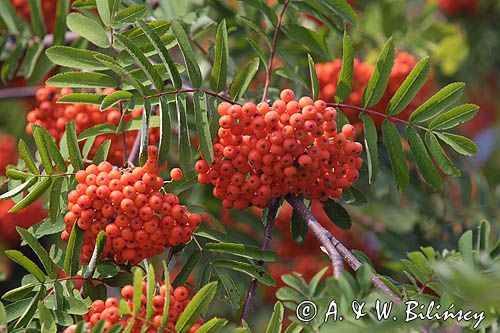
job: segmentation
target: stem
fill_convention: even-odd
[[[325,247],[329,253],[333,249],[337,251],[340,255],[353,270],[356,271],[360,268],[362,264],[352,253],[349,249],[348,249],[327,230],[321,225],[300,199],[292,194],[288,194],[284,197],[301,217],[303,221],[305,221],[308,227],[319,241]],[[388,287],[374,274],[372,274],[371,279],[374,286],[378,288],[386,294],[391,297],[396,304],[401,304],[401,299]]]
[[[125,126],[124,128],[123,126],[121,135],[122,139],[123,158],[123,165],[125,165],[128,159],[127,156],[127,150],[126,139]],[[123,104],[122,102],[119,102],[119,106],[120,114],[123,120],[124,115]]]
[[[0,92],[0,100],[14,98],[20,98],[33,97],[36,95],[36,91],[42,87],[40,86],[33,86],[31,87],[23,87],[9,88],[1,89]]]
[[[281,30],[281,25],[284,14],[287,8],[290,1],[291,0],[286,0],[283,8],[278,19],[276,29],[274,34],[272,47],[267,71],[263,93],[262,102],[265,102],[267,95],[270,83],[273,67],[273,62],[275,55],[277,46],[277,42],[279,33]]]
[[[393,120],[411,126],[417,127],[426,131],[429,131],[429,129],[425,127],[418,125],[412,123],[406,120],[394,117],[395,116],[388,115],[384,113],[369,109],[357,106],[347,104],[337,103],[327,103],[327,106],[331,106],[339,108],[345,108],[354,110],[360,112],[365,112],[371,114],[377,115],[383,118]]]
[[[264,239],[261,248],[264,251],[268,250],[271,242],[277,214],[280,204],[280,198],[272,198],[270,201],[266,224],[264,234]],[[256,279],[252,279],[246,294],[246,299],[242,313],[240,321],[240,326],[242,327],[247,319],[249,314],[253,299],[255,295],[257,284],[258,283]],[[257,266],[263,266],[264,262],[261,260],[257,262]]]

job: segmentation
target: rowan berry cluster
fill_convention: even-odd
[[[16,230],[16,227],[20,227],[26,229],[39,222],[47,217],[47,212],[43,207],[41,201],[36,201],[25,208],[19,211],[12,213],[7,212],[16,204],[11,200],[6,200],[4,201],[0,201],[0,242],[12,246],[17,245],[20,240],[20,236]]]
[[[479,6],[479,0],[438,0],[438,6],[442,12],[449,16],[455,16],[463,13],[467,13],[472,14],[477,13]]]
[[[160,327],[165,329],[166,332],[175,332],[175,325],[178,319],[190,301],[190,293],[187,287],[180,287],[174,288],[170,285],[170,305],[168,311],[168,321],[166,325],[162,325],[162,318],[164,310],[165,299],[167,291],[167,287],[164,282],[160,285],[158,294],[153,297],[152,301],[154,313],[151,322],[146,322],[146,301],[147,285],[143,281],[142,290],[143,293],[141,307],[138,314],[135,318],[135,323],[130,333],[137,333],[142,332],[142,326],[146,323],[148,324],[146,333],[156,333]],[[106,320],[104,333],[113,325],[117,324],[126,327],[133,318],[131,314],[120,315],[119,302],[117,298],[111,297],[104,300],[97,300],[92,303],[88,313],[83,316],[86,323],[91,327],[101,320]],[[130,309],[133,310],[133,301],[134,289],[132,285],[127,285],[121,289],[121,296],[127,303]],[[195,333],[202,324],[201,319],[187,331],[190,333]],[[74,328],[66,328],[64,333],[74,333]]]
[[[354,126],[346,125],[338,132],[335,120],[337,114],[335,108],[327,107],[325,102],[321,100],[314,101],[308,97],[303,97],[296,101],[292,90],[286,89],[281,92],[280,98],[271,105],[265,102],[256,105],[250,101],[242,106],[223,102],[217,107],[220,115],[218,137],[213,146],[215,155],[213,164],[209,164],[205,159],[197,161],[195,168],[198,173],[199,182],[205,184],[211,183],[215,185],[213,192],[214,196],[223,200],[223,207],[242,209],[250,206],[265,207],[272,196],[282,196],[288,193],[301,194],[307,198],[324,200],[329,197],[340,198],[343,189],[349,188],[358,178],[362,160],[359,156],[362,151],[362,145],[354,141]]]
[[[69,88],[58,89],[47,85],[36,92],[37,107],[30,111],[27,116],[28,124],[26,128],[27,133],[31,135],[31,124],[36,124],[42,126],[47,129],[54,138],[59,141],[64,133],[66,124],[72,120],[75,120],[75,127],[78,134],[89,128],[99,124],[112,124],[116,126],[120,123],[121,115],[120,110],[112,108],[100,113],[98,105],[72,104],[67,104],[55,103],[61,97],[73,93],[73,90]],[[121,134],[109,134],[97,136],[89,154],[91,158],[102,143],[111,138],[111,146],[109,152],[108,160],[114,164],[119,164],[123,162],[123,143]],[[127,150],[130,151],[137,135],[137,131],[126,131],[125,136]],[[142,109],[136,109],[124,116],[125,122],[141,116]],[[158,129],[150,129],[150,142],[154,144],[158,141]],[[105,89],[100,93],[105,94],[111,94],[115,89]]]
[[[201,216],[197,214],[190,214],[185,206],[179,205],[179,198],[173,194],[162,194],[163,179],[158,176],[158,148],[151,145],[148,149],[149,158],[144,166],[121,170],[115,168],[108,162],[102,162],[98,166],[91,164],[84,170],[78,171],[75,176],[78,184],[68,195],[68,211],[64,217],[66,228],[62,233],[61,238],[66,242],[75,222],[84,232],[84,244],[82,248],[81,258],[82,262],[88,262],[92,255],[96,237],[99,232],[103,230],[107,233],[107,240],[103,255],[111,258],[116,262],[134,264],[144,259],[160,253],[168,246],[175,246],[189,241],[195,228],[201,223]]]
[[[407,52],[397,52],[395,59],[394,64],[389,77],[387,88],[381,100],[375,105],[370,107],[370,109],[385,114],[389,101],[416,64],[416,58]],[[328,63],[319,63],[315,65],[316,70],[320,85],[320,92],[319,97],[328,102],[333,102],[342,65],[342,59],[337,59]],[[362,106],[362,98],[363,92],[374,70],[374,66],[355,58],[354,64],[352,90],[351,93],[344,103],[355,106]],[[401,119],[408,119],[409,115],[430,96],[435,87],[431,76],[419,92],[403,112],[394,116]],[[360,122],[359,117],[359,112],[348,108],[341,108],[351,123],[356,125]],[[378,128],[386,117],[369,114],[373,119]]]
[[[5,176],[6,168],[8,165],[17,163],[17,144],[16,140],[13,136],[7,135],[0,135],[0,176]]]
[[[57,4],[57,0],[45,0],[41,2],[42,12],[46,26],[47,32],[52,33],[55,21],[55,16]],[[28,0],[12,0],[12,4],[19,15],[24,19],[29,22],[31,22],[31,11],[30,6]]]

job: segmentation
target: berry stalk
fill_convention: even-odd
[[[292,194],[288,194],[284,197],[301,217],[303,221],[305,221],[309,229],[327,250],[329,253],[332,251],[338,252],[343,259],[355,272],[361,267],[362,263],[353,255],[351,251],[347,248],[317,221],[313,215],[299,198]],[[401,299],[386,285],[374,274],[373,274],[371,278],[374,286],[378,288],[386,294],[391,297],[396,304],[401,304]]]
[[[264,238],[261,249],[264,250],[268,250],[271,242],[276,219],[276,218],[280,204],[280,199],[275,197],[271,199],[264,233]],[[246,294],[246,299],[241,318],[240,322],[240,326],[243,326],[244,320],[247,319],[249,314],[251,305],[256,291],[257,285],[257,279],[252,279]],[[263,266],[264,262],[261,260],[256,264],[259,266]]]

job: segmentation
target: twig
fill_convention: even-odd
[[[289,194],[284,197],[290,204],[306,223],[315,236],[330,254],[332,247],[336,250],[351,268],[356,271],[361,267],[362,263],[353,255],[349,249],[348,249],[317,221],[313,215],[299,198],[291,194]],[[374,274],[372,274],[371,279],[374,285],[392,298],[393,301],[397,304],[401,304],[401,299]]]
[[[264,251],[268,250],[271,242],[277,214],[279,208],[280,200],[279,198],[272,198],[270,201],[266,224],[264,234],[264,239],[261,248]],[[246,294],[246,300],[244,305],[240,322],[240,326],[243,326],[248,317],[257,286],[257,279],[252,279]],[[263,266],[264,262],[261,260],[257,262],[257,266]]]
[[[273,62],[276,51],[277,45],[278,36],[281,30],[281,25],[284,14],[287,8],[290,1],[291,0],[286,0],[283,8],[278,19],[276,29],[274,34],[272,47],[267,71],[266,76],[264,87],[262,100],[263,102],[266,100],[269,87],[272,73],[273,69]]]
[[[0,92],[0,100],[8,99],[13,98],[20,98],[33,97],[36,95],[36,91],[42,87],[40,86],[34,86],[30,87],[21,87],[9,88],[1,89]]]

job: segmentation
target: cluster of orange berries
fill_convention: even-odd
[[[164,310],[165,299],[167,290],[167,285],[163,282],[159,288],[159,293],[153,297],[152,301],[154,313],[151,322],[146,322],[146,298],[147,286],[144,281],[142,287],[143,291],[141,308],[130,333],[137,333],[142,332],[142,327],[145,323],[149,324],[145,333],[156,333],[160,327],[164,328],[166,332],[175,332],[175,325],[178,319],[190,301],[189,290],[185,287],[180,287],[174,288],[170,285],[170,304],[168,312],[168,321],[166,325],[162,327],[162,317]],[[97,300],[92,303],[88,313],[84,315],[85,322],[91,327],[101,320],[106,320],[104,333],[112,326],[117,324],[126,327],[132,319],[132,315],[128,314],[120,315],[119,302],[117,298],[111,297],[104,300]],[[121,288],[121,295],[128,304],[130,309],[133,310],[133,300],[134,288],[130,284]],[[201,319],[187,331],[189,333],[195,333],[202,324]],[[64,333],[74,333],[74,328],[66,328]]]
[[[343,189],[349,188],[358,178],[362,160],[359,156],[362,151],[362,145],[354,140],[354,126],[346,125],[338,132],[335,120],[337,114],[335,109],[327,106],[323,100],[314,101],[308,97],[303,97],[296,101],[292,90],[285,89],[271,107],[266,101],[256,105],[250,101],[242,106],[223,102],[217,107],[220,115],[218,137],[214,145],[214,161],[211,165],[204,159],[197,161],[195,168],[198,173],[199,182],[205,184],[211,183],[215,185],[213,192],[214,196],[223,200],[223,207],[242,209],[250,206],[265,207],[272,196],[283,196],[288,193],[301,194],[307,198],[324,200],[329,197],[340,198]]]
[[[369,108],[381,113],[385,113],[389,102],[400,86],[417,63],[416,58],[410,54],[405,52],[397,52],[395,59],[394,64],[389,77],[387,88],[381,100],[375,105]],[[320,84],[320,92],[319,97],[328,102],[333,102],[342,65],[342,59],[337,59],[328,63],[317,63],[315,67]],[[352,90],[349,96],[343,103],[355,106],[362,106],[362,98],[363,92],[374,70],[374,66],[355,58],[354,63]],[[403,112],[394,117],[402,119],[407,119],[411,113],[429,97],[434,89],[433,81],[431,76],[419,92]],[[346,114],[352,124],[359,124],[359,112],[346,108],[341,110]],[[370,114],[377,126],[380,126],[385,117]]]
[[[15,137],[8,135],[0,135],[0,176],[5,176],[6,168],[8,165],[17,163],[17,143]]]
[[[201,222],[201,216],[195,213],[190,214],[185,206],[179,205],[179,198],[173,194],[165,194],[161,193],[164,181],[158,174],[158,148],[151,145],[148,149],[149,158],[144,166],[127,169],[121,171],[115,168],[108,162],[102,162],[98,166],[91,164],[84,170],[78,171],[75,176],[78,184],[68,195],[68,211],[63,218],[67,228],[62,233],[61,238],[66,242],[75,222],[84,232],[84,243],[80,259],[84,262],[88,262],[92,255],[96,237],[99,232],[103,230],[107,233],[107,242],[104,250],[103,257],[108,256],[118,263],[124,263],[135,264],[140,261],[162,252],[168,246],[174,246],[190,241],[193,231]]]
[[[59,141],[64,133],[66,124],[72,120],[75,120],[75,127],[78,134],[89,128],[99,124],[112,124],[116,126],[120,123],[121,115],[120,110],[112,108],[100,113],[99,105],[73,104],[67,104],[55,103],[61,97],[73,93],[72,88],[63,88],[61,89],[47,85],[36,92],[37,107],[30,111],[27,116],[28,124],[26,128],[27,133],[31,135],[31,124],[36,124],[42,126],[47,129],[54,138]],[[89,153],[90,158],[97,150],[104,141],[111,139],[111,146],[109,152],[108,160],[115,165],[123,162],[123,144],[121,134],[98,135]],[[137,131],[127,131],[125,135],[126,146],[129,152],[132,147],[136,137]],[[124,121],[128,121],[134,118],[141,116],[142,109],[136,109],[124,116]],[[150,129],[150,142],[153,144],[158,141],[158,129]],[[105,89],[100,93],[105,94],[111,94],[115,89]]]
[[[473,14],[478,12],[479,6],[479,0],[438,0],[438,6],[442,12],[449,16],[453,16],[458,15],[464,13],[471,13]]]
[[[41,1],[42,11],[46,27],[48,33],[52,33],[55,21],[55,16],[57,4],[57,0],[45,0]],[[30,6],[28,0],[12,0],[12,4],[19,15],[24,19],[29,22],[31,21],[31,11]]]
[[[19,211],[12,213],[7,212],[16,204],[11,200],[0,201],[0,243],[6,244],[12,246],[17,245],[20,240],[20,236],[16,230],[16,227],[20,227],[26,229],[39,222],[47,217],[47,212],[43,207],[41,201],[36,201],[25,208]]]

